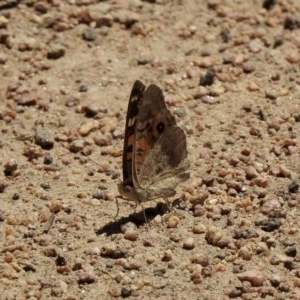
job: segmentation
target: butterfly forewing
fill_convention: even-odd
[[[123,179],[124,185],[133,186],[133,178],[132,180],[133,172],[133,149],[135,138],[135,129],[137,117],[143,96],[145,88],[144,84],[137,80],[134,84],[132,88],[129,100],[128,105],[126,120],[124,142],[122,167],[123,165]]]

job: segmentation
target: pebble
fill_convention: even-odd
[[[85,284],[90,284],[96,281],[96,276],[93,271],[86,272],[88,271],[83,271],[79,273],[77,281],[79,285],[80,283],[81,285]]]
[[[204,224],[201,223],[197,224],[197,225],[193,227],[192,232],[195,234],[201,234],[206,232],[207,228],[208,227]]]
[[[130,297],[132,293],[131,289],[127,287],[123,287],[121,290],[121,294],[122,298],[126,298]]]
[[[41,148],[46,149],[48,150],[53,148],[54,144],[54,137],[52,133],[48,128],[41,125],[39,125],[36,127],[35,138],[35,144],[41,146]]]
[[[193,61],[193,64],[199,67],[204,68],[210,68],[214,66],[215,64],[215,59],[213,57],[208,56],[199,58],[198,59]]]
[[[98,35],[97,31],[93,28],[88,28],[83,31],[82,36],[83,40],[88,41],[92,41],[96,40],[96,39]]]
[[[97,121],[90,121],[85,123],[79,128],[79,132],[81,136],[86,136],[93,130],[98,128],[99,126],[99,122]]]
[[[0,18],[0,29],[2,29],[6,28],[8,23],[9,23],[9,21],[5,16],[1,15]]]
[[[192,237],[188,237],[184,239],[183,244],[183,249],[190,250],[191,250],[195,247],[195,243],[193,238]]]
[[[62,45],[56,44],[54,46],[53,44],[49,50],[48,50],[47,54],[47,58],[50,59],[55,60],[60,58],[64,56],[66,51],[64,47]]]
[[[116,22],[126,25],[127,28],[129,28],[135,23],[139,21],[140,17],[137,13],[128,10],[124,10],[120,9],[113,12],[112,11],[113,20]]]
[[[191,276],[191,279],[194,284],[199,284],[203,281],[203,277],[200,271],[196,270],[194,271],[193,272]]]
[[[205,238],[208,243],[208,244],[215,245],[220,241],[223,236],[222,234],[217,227],[210,226],[207,231],[205,237]]]
[[[4,164],[4,172],[5,176],[11,176],[15,174],[18,167],[18,164],[16,160],[14,159],[10,159],[9,161]]]
[[[44,156],[44,160],[43,163],[47,165],[52,164],[54,159],[53,158],[49,152],[46,152]]]
[[[286,56],[286,60],[291,63],[294,64],[298,63],[300,60],[300,58],[299,51],[296,51],[290,50]]]
[[[247,229],[249,228],[236,228],[234,231],[234,236],[233,234],[234,239],[244,239],[257,238],[259,236],[256,230],[253,228]]]
[[[15,99],[16,103],[22,106],[33,106],[37,104],[37,101],[38,99],[36,95],[31,93],[24,93]]]
[[[69,146],[69,150],[74,153],[77,153],[81,151],[84,147],[84,141],[82,140],[75,140],[71,142]]]
[[[125,233],[127,231],[133,231],[137,229],[137,226],[132,222],[129,222],[125,223],[125,224],[121,226],[121,232]]]
[[[257,39],[250,41],[249,46],[249,48],[250,52],[255,53],[257,53],[261,51],[263,46],[261,41]]]
[[[62,205],[61,201],[52,201],[49,206],[49,208],[50,212],[57,213],[62,210],[63,206],[62,208]]]
[[[278,199],[277,199],[275,195],[274,198],[268,199],[261,205],[260,210],[263,214],[268,216],[271,217],[276,217],[280,211],[281,209],[281,204]]]
[[[7,55],[1,52],[0,53],[0,64],[2,64],[2,65],[6,63],[8,59]]]
[[[97,146],[107,146],[111,144],[112,142],[112,135],[109,133],[103,133],[96,132],[98,133],[93,134],[92,138]]]
[[[249,61],[245,62],[242,66],[243,70],[246,74],[251,73],[254,71],[255,71],[255,64],[252,62]]]
[[[250,180],[257,177],[259,175],[255,168],[252,166],[248,166],[250,167],[247,167],[245,171],[246,175],[246,177],[249,181]]]
[[[171,261],[172,259],[173,254],[171,250],[169,249],[165,251],[161,260],[167,262]]]
[[[180,221],[179,217],[178,217],[174,215],[170,215],[170,216],[167,221],[167,224],[168,228],[177,228],[178,225]]]
[[[279,229],[282,224],[282,222],[280,218],[268,218],[270,219],[266,219],[255,222],[256,224],[257,225],[261,227],[261,229],[267,232],[272,232],[278,229]]]
[[[237,278],[241,281],[247,281],[251,283],[251,285],[255,287],[262,286],[266,279],[264,275],[261,271],[253,269],[254,270],[249,270],[244,272],[237,275]]]
[[[108,257],[115,259],[121,259],[127,256],[127,250],[123,249],[116,245],[116,243],[112,242],[110,243],[104,244],[101,249],[101,256]]]
[[[209,256],[208,256],[204,254],[199,253],[195,253],[190,259],[191,263],[195,264],[199,264],[203,267],[207,267],[209,265],[210,261]]]
[[[250,260],[253,256],[255,254],[251,246],[247,245],[243,245],[245,246],[242,246],[238,252],[238,256],[245,260]]]
[[[137,240],[139,235],[137,231],[135,230],[134,230],[128,229],[130,230],[126,230],[126,232],[124,234],[124,238],[131,241],[135,241]]]

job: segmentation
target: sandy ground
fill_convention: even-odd
[[[300,0],[204,0],[116,1],[72,0],[66,1],[0,0],[0,204],[0,281],[1,299],[111,299],[115,298],[162,299],[300,299],[299,237],[300,215],[299,211],[300,127],[299,87],[300,37]],[[160,86],[164,92],[168,106],[187,135],[191,172],[190,181],[178,187],[171,213],[162,200],[147,202],[145,207],[149,226],[144,221],[141,207],[124,200],[119,201],[119,215],[115,221],[117,184],[121,179],[121,160],[127,104],[132,84],[137,79]]]

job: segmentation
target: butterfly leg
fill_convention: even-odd
[[[145,223],[146,223],[146,227],[148,227],[148,221],[146,216],[145,209],[142,204],[141,202],[140,204],[142,208],[143,215]]]
[[[116,202],[117,211],[114,217],[115,222],[116,220],[117,216],[118,218],[119,212],[119,204],[118,199],[121,198],[122,200],[122,196],[116,196],[115,200]]]

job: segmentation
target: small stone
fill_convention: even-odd
[[[286,58],[287,61],[293,64],[297,64],[300,60],[300,58],[299,51],[296,51],[290,50],[287,55]]]
[[[49,129],[40,125],[38,125],[36,129],[35,138],[35,144],[36,144],[42,147],[40,148],[47,149],[52,149],[54,145],[54,139],[53,135]]]
[[[50,190],[51,188],[50,184],[48,182],[44,182],[39,185],[45,190]]]
[[[216,74],[216,72],[214,68],[210,68],[206,73],[206,74],[200,77],[199,85],[202,86],[206,86],[211,85],[213,84],[214,78]]]
[[[96,39],[98,35],[97,31],[93,28],[87,28],[82,34],[82,36],[83,40],[88,41],[92,41],[96,40]]]
[[[5,259],[4,259],[6,263],[11,263],[13,261],[14,257],[14,255],[10,252],[6,251],[8,252],[5,252]]]
[[[37,96],[31,93],[24,93],[14,100],[20,105],[23,106],[32,106],[36,105],[37,101]]]
[[[198,204],[194,205],[193,206],[193,216],[196,217],[200,217],[204,215],[206,211],[206,209],[202,206],[204,205]]]
[[[255,222],[255,224],[261,227],[261,229],[267,232],[272,232],[278,229],[282,224],[281,219],[279,218],[271,218],[267,219]]]
[[[258,270],[253,270],[255,269],[238,274],[237,276],[240,281],[247,281],[251,283],[251,285],[255,287],[262,286],[266,279],[262,272]]]
[[[82,140],[76,140],[72,142],[71,143],[69,146],[69,150],[74,153],[77,153],[81,151],[84,147],[84,141]]]
[[[125,224],[121,226],[121,230],[124,234],[126,231],[132,231],[137,229],[137,226],[132,222],[129,222],[125,223]]]
[[[207,267],[209,264],[209,257],[207,255],[199,253],[197,253],[193,255],[190,259],[191,262],[195,264],[199,264],[203,267]]]
[[[121,294],[122,298],[126,298],[131,296],[132,292],[130,288],[124,287],[121,289]]]
[[[90,249],[89,250],[87,253],[87,254],[99,256],[101,253],[101,251],[99,247],[94,247]]]
[[[203,277],[200,271],[197,270],[193,271],[193,272],[191,276],[191,279],[194,284],[198,284],[202,282],[203,281]]]
[[[163,255],[162,260],[163,261],[167,262],[172,260],[172,251],[169,249],[165,251]]]
[[[109,257],[115,259],[121,259],[127,256],[127,252],[126,250],[121,248],[118,246],[113,242],[109,243],[108,243],[102,246],[101,251],[101,256],[105,257]]]
[[[5,16],[1,15],[0,18],[0,29],[3,29],[7,27],[7,25],[9,22],[7,18]]]
[[[110,167],[110,162],[105,160],[106,161],[102,161],[98,163],[98,172],[101,173],[105,173],[109,171]]]
[[[256,232],[254,228],[249,229],[245,228],[244,229],[240,228],[236,228],[234,231],[234,236],[233,234],[234,239],[244,239],[257,238],[259,236],[257,232]]]
[[[253,73],[251,72],[255,71],[255,66],[253,62],[248,61],[246,62],[242,65],[242,66],[244,73],[248,74],[249,73]]]
[[[126,232],[124,234],[124,238],[131,241],[136,241],[138,238],[138,232],[135,230],[126,230]]]
[[[175,216],[176,215],[172,215],[168,218],[167,223],[168,228],[176,228],[178,225],[180,221],[179,217]]]
[[[207,229],[207,226],[203,224],[199,223],[201,224],[196,224],[198,225],[194,226],[192,230],[194,234],[198,234],[205,233]]]
[[[9,160],[9,161],[4,164],[4,172],[5,176],[10,176],[14,175],[14,173],[17,169],[18,168],[18,164],[16,160],[12,159]]]
[[[255,168],[253,166],[249,166],[245,171],[246,175],[246,177],[249,181],[250,180],[258,176],[259,175]]]
[[[35,10],[39,12],[44,14],[47,13],[50,8],[50,5],[45,1],[41,1],[37,2],[34,6]]]
[[[77,280],[78,284],[90,284],[95,282],[96,280],[96,275],[92,272],[88,272],[84,271],[80,273]]]
[[[104,134],[97,132],[92,137],[94,141],[97,146],[107,146],[111,144],[112,140],[112,135],[109,133],[104,133]]]
[[[62,203],[59,201],[54,201],[50,204],[49,208],[50,212],[57,213],[62,210]]]
[[[276,217],[281,210],[281,205],[278,199],[274,197],[275,198],[268,199],[264,202],[260,209],[260,210],[263,214],[268,216],[271,217]]]
[[[238,253],[238,256],[245,260],[249,260],[253,257],[254,253],[254,252],[251,248],[251,247],[246,245],[242,247],[241,247]]]
[[[2,65],[6,63],[8,59],[8,57],[6,56],[7,55],[1,52],[0,53],[0,64],[2,64]]]
[[[299,183],[298,183],[294,181],[288,186],[289,193],[297,193],[299,189]]]
[[[89,121],[84,124],[79,128],[79,132],[81,136],[86,136],[94,129],[98,128],[99,124],[97,121]]]
[[[130,11],[128,10],[117,10],[119,11],[114,11],[113,16],[114,21],[118,22],[122,24],[126,25],[126,28],[129,28],[134,24],[139,21],[140,18],[138,14]]]
[[[209,68],[213,67],[215,63],[215,59],[213,57],[207,56],[206,57],[202,57],[198,59],[193,62],[195,66],[197,66],[203,68]]]
[[[252,53],[256,53],[260,52],[263,46],[261,41],[257,39],[250,41],[249,45],[249,49]]]
[[[183,249],[190,250],[194,248],[195,246],[194,239],[191,237],[186,238],[183,242]]]
[[[210,227],[209,227],[206,233],[206,234],[205,238],[208,243],[208,244],[215,245],[222,238],[222,234],[218,229],[218,228],[212,226]]]
[[[65,52],[65,48],[61,45],[52,45],[50,49],[48,50],[47,57],[49,59],[58,59],[64,56],[66,51]]]
[[[44,161],[43,163],[47,165],[52,164],[53,162],[53,158],[49,152],[46,152],[44,156]]]

